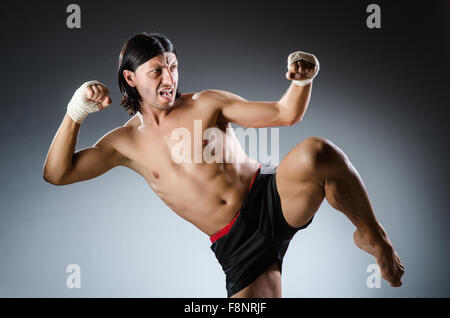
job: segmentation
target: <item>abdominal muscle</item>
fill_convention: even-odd
[[[258,166],[253,163],[241,164],[221,163],[223,164],[179,164],[175,167],[164,171],[164,176],[157,180],[150,180],[149,184],[155,192],[174,212],[194,225],[207,235],[213,235],[230,222],[234,217],[242,205]]]

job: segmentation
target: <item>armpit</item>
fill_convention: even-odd
[[[218,128],[223,131],[226,131],[226,128],[231,128],[231,126],[230,121],[225,118],[221,112],[220,112],[217,119],[216,123]]]

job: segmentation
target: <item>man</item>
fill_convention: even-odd
[[[94,81],[83,84],[75,93],[67,108],[67,112],[52,143],[46,159],[43,174],[45,180],[56,185],[65,185],[94,178],[117,166],[125,166],[139,173],[162,200],[176,213],[210,236],[213,250],[226,275],[226,289],[229,297],[281,297],[281,272],[283,257],[294,234],[309,225],[324,198],[335,208],[345,214],[356,227],[354,239],[357,246],[374,256],[380,267],[382,276],[393,286],[400,286],[404,268],[386,233],[374,214],[361,178],[343,151],[330,141],[317,137],[308,138],[291,150],[277,167],[267,167],[246,156],[231,128],[230,122],[246,127],[289,126],[301,121],[307,109],[313,81],[320,67],[315,55],[297,51],[289,56],[287,78],[292,82],[281,99],[273,102],[251,102],[229,92],[217,90],[205,90],[197,93],[179,94],[178,89],[178,64],[176,51],[171,42],[163,35],[142,33],[135,36],[125,43],[120,53],[118,73],[119,86],[123,96],[121,104],[133,117],[123,126],[110,131],[91,147],[75,152],[77,134],[81,123],[89,113],[103,109],[111,104],[108,90],[101,82]],[[181,128],[192,136],[199,122],[203,131],[214,128],[220,133],[214,138],[205,138],[201,141],[193,141],[183,155],[186,160],[177,160],[179,138],[174,138],[174,132]],[[208,161],[198,157],[211,143],[225,153],[223,161]],[[230,160],[239,156],[247,160]]]

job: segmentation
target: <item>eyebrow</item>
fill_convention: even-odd
[[[161,64],[153,64],[149,66],[151,67],[150,68],[158,67],[160,68],[165,67]],[[169,65],[178,65],[178,63],[176,62],[174,62]]]

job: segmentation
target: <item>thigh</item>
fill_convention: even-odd
[[[280,197],[283,214],[287,223],[291,226],[297,228],[303,226],[312,218],[319,208],[325,196],[323,180],[316,172],[311,156],[311,144],[306,140],[293,148],[280,163],[276,175],[277,189]]]

